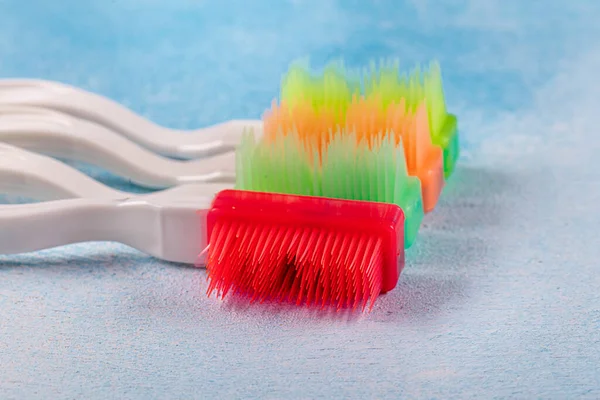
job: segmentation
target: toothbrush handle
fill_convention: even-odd
[[[129,179],[138,185],[153,189],[161,189],[175,186],[184,183],[235,182],[235,153],[231,152],[200,160],[180,161],[159,156],[136,143],[103,126],[62,113],[51,110],[28,106],[0,105],[0,141],[32,151],[53,157],[74,161],[79,161],[98,166],[115,174]]]
[[[120,104],[103,96],[61,83],[41,80],[0,80],[0,104],[16,104],[42,107],[64,112],[105,126],[156,153],[171,157],[185,159],[195,159],[231,151],[236,148],[245,129],[252,129],[257,133],[262,131],[262,122],[258,120],[234,120],[189,132],[184,132],[159,126],[151,121],[142,117]]]
[[[194,263],[206,244],[203,216],[192,203],[160,205],[138,200],[69,199],[65,200],[19,205],[8,205],[0,206],[0,254],[17,254],[52,248],[77,243],[95,241],[112,241],[124,244],[151,255],[168,261]]]
[[[140,210],[130,209],[119,209],[119,201],[80,199],[76,199],[20,205],[0,206],[0,252],[4,254],[15,254],[51,248],[59,246],[88,241],[109,241],[126,242],[134,247],[145,247],[148,242],[148,236],[149,230],[144,226],[140,226],[139,222],[145,223],[143,219],[139,217]]]
[[[5,194],[30,197],[36,200],[53,200],[76,197],[113,198],[121,198],[128,197],[127,193],[110,188],[91,178],[79,171],[61,162],[48,157],[24,150],[4,143],[0,143],[0,193]]]

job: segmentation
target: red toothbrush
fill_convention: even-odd
[[[43,193],[46,199],[61,199],[34,203],[0,206],[0,254],[16,254],[87,241],[117,241],[167,261],[206,264],[210,281],[208,291],[222,297],[232,292],[260,301],[268,299],[304,304],[350,308],[365,307],[370,299],[371,308],[378,294],[394,289],[404,264],[404,212],[395,204],[222,189],[213,197],[214,186],[186,185],[165,191],[138,196],[109,189],[70,167],[55,160],[10,146],[1,144],[0,189],[30,194]]]

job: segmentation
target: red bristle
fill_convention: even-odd
[[[357,293],[351,306],[354,310],[355,309],[359,300],[362,299],[362,276],[365,272],[365,263],[369,263],[372,253],[372,239],[367,239],[366,245],[359,247],[360,249],[357,253],[357,257],[354,261],[352,268],[352,278],[354,290]],[[360,282],[360,290],[358,286]]]
[[[332,247],[334,243],[334,235],[329,231],[324,241],[323,239],[323,248],[318,250],[317,254],[318,260],[318,268],[316,272],[313,283],[311,286],[311,290],[308,295],[308,301],[307,301],[309,305],[315,304],[319,301],[319,296],[322,292],[323,283],[324,279],[323,275],[325,270],[325,265],[328,265],[330,255],[332,251]]]
[[[285,273],[282,285],[278,293],[273,299],[277,301],[282,301],[287,300],[292,287],[297,270],[293,268],[295,261],[292,256],[291,258],[286,258],[283,264]]]
[[[336,267],[338,274],[337,273],[336,295],[334,299],[336,301],[336,305],[338,309],[345,307],[346,303],[349,282],[348,277],[349,271],[354,264],[354,260],[358,251],[358,238],[354,238],[356,239],[356,247],[353,247],[351,251],[350,249],[351,255],[348,263],[342,264],[337,264]]]
[[[378,267],[378,265],[381,261],[381,253],[377,252],[371,262],[369,268],[371,272],[367,272],[367,274],[371,288],[370,299],[371,299],[369,307],[370,309],[373,307],[376,296],[381,290],[382,280],[382,276],[381,271]]]
[[[331,232],[321,230],[320,235],[315,245],[310,261],[311,268],[309,271],[307,293],[306,299],[308,305],[312,305],[312,301],[313,293],[315,292],[317,284],[321,278],[320,275],[322,270],[325,268],[323,262],[324,255],[327,250],[327,247],[330,241]]]
[[[258,268],[252,272],[253,277],[250,277],[252,282],[250,290],[254,291],[253,299],[257,299],[262,302],[269,296],[271,285],[278,280],[277,274],[281,272],[281,268],[265,269],[271,264],[277,265],[278,251],[278,247],[281,243],[284,227],[272,227],[265,236],[265,242],[261,251]]]
[[[353,237],[351,242],[349,243],[349,247],[347,251],[348,256],[347,257],[345,263],[340,265],[339,271],[338,290],[337,295],[338,303],[338,307],[344,307],[347,296],[348,288],[348,274],[352,268],[356,265],[356,259],[361,250],[360,244],[361,240],[361,233],[356,233]],[[340,267],[342,265],[345,267]]]
[[[269,300],[324,307],[328,305],[338,309],[372,307],[378,294],[393,289],[403,265],[403,213],[397,206],[389,204],[237,191],[220,192],[207,216],[209,244],[207,266],[210,281],[207,292],[222,297],[234,292],[246,296],[253,302]]]

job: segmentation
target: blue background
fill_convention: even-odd
[[[315,67],[340,56],[355,68],[377,57],[399,57],[406,66],[436,58],[442,63],[450,111],[459,115],[463,155],[436,211],[426,217],[418,242],[408,255],[408,265],[396,290],[380,298],[371,314],[354,316],[323,314],[300,309],[225,303],[205,297],[205,271],[164,264],[120,245],[92,243],[21,256],[0,257],[0,398],[353,398],[600,398],[600,265],[597,235],[600,219],[598,111],[600,107],[600,3],[596,1],[520,0],[225,1],[175,0],[0,0],[0,77],[35,77],[68,82],[110,97],[163,125],[190,129],[234,118],[257,118],[276,95],[281,76],[291,60],[309,55]],[[100,171],[87,171],[113,185],[124,187],[125,183]]]

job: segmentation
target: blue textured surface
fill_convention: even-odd
[[[562,1],[485,0],[457,1],[325,1],[61,0],[0,0],[0,77],[26,76],[60,80],[105,94],[166,125],[188,129],[236,117],[257,117],[275,95],[281,74],[293,58],[309,55],[316,64],[340,55],[355,67],[374,57],[401,56],[407,65],[437,57],[443,65],[450,109],[459,115],[464,149],[460,165],[436,211],[427,217],[419,240],[408,256],[408,265],[397,289],[379,300],[371,314],[354,317],[316,314],[300,310],[226,304],[205,297],[205,272],[163,264],[117,244],[79,245],[25,256],[0,258],[0,398],[328,398],[333,397],[478,398],[600,398],[600,260],[596,236],[600,221],[600,170],[597,113],[600,108],[600,3],[594,0]],[[91,171],[109,183],[122,184],[112,176]]]

